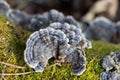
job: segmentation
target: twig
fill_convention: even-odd
[[[98,56],[97,54],[92,60],[91,59],[89,63],[93,62]]]
[[[3,73],[5,74],[1,73],[0,74],[0,75],[9,76],[19,75],[23,75],[33,73],[31,72],[26,72],[24,73]]]
[[[57,65],[60,66],[62,65],[60,63],[56,63],[54,64],[53,64],[49,66],[46,67],[49,68],[50,68]]]
[[[25,67],[18,66],[16,65],[3,62],[0,62],[2,64],[12,67],[20,69],[24,69]]]
[[[2,76],[3,80],[7,80],[4,76],[3,78]],[[2,79],[1,78],[1,80],[2,80]]]
[[[7,61],[8,62],[11,58],[12,54],[10,53],[11,49],[9,49],[8,52],[9,54],[7,55],[10,55]],[[2,70],[2,74],[4,74],[6,66],[7,65],[4,65]],[[1,80],[2,80],[2,77],[4,80],[4,75],[1,75]]]

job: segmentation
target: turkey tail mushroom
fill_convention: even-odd
[[[72,66],[73,71],[73,75],[78,75],[78,76],[82,74],[83,74],[83,73],[86,69],[86,59],[84,50],[83,50],[79,48],[75,48],[71,54],[67,56],[67,57],[65,61],[71,64]]]
[[[1,13],[6,16],[7,14],[8,11],[9,13],[10,7],[5,0],[0,0],[0,13]]]
[[[48,18],[50,22],[51,23],[56,22],[60,22],[66,17],[63,15],[64,14],[58,11],[53,9],[53,10],[50,11],[47,17],[48,17]]]
[[[26,14],[18,10],[15,10],[11,9],[11,8],[8,3],[4,0],[0,0],[0,13],[2,13],[4,15],[11,21],[17,25],[21,26],[25,26],[28,25],[29,21],[30,21],[30,17]]]
[[[33,68],[36,72],[43,72],[45,67],[46,67],[48,60],[53,57],[58,61],[61,62],[68,62],[72,65],[73,69],[73,74],[76,75],[80,75],[85,71],[86,67],[86,61],[85,54],[83,50],[82,45],[89,43],[85,41],[86,40],[82,35],[82,34],[81,30],[76,30],[78,29],[74,26],[67,23],[62,24],[57,22],[51,24],[46,28],[39,31],[34,32],[29,38],[27,41],[26,46],[25,53],[24,51],[24,56],[25,60],[29,66]],[[84,42],[81,44],[79,44],[80,43],[84,40]],[[76,39],[74,38],[79,37]],[[85,46],[88,47],[90,46]]]
[[[68,45],[67,42],[68,44],[68,39],[67,39],[65,34],[61,31],[59,30],[55,30],[51,28],[45,28],[47,29],[42,29],[39,31],[34,32],[29,38],[27,41],[26,45],[26,49],[24,53],[24,56],[25,60],[30,67],[34,68],[36,72],[43,72],[44,68],[45,66],[46,68],[47,63],[50,58],[55,57],[56,59],[57,53],[58,55],[57,51],[58,52],[57,50],[59,50],[58,48],[60,47],[62,49],[66,48],[64,46]],[[63,47],[65,48],[62,48]]]
[[[91,43],[91,42],[87,40],[82,32],[82,30],[78,28],[74,25],[66,23],[60,24],[62,23],[57,22],[55,23],[50,24],[50,26],[48,27],[54,28],[54,29],[63,31],[66,35],[69,40],[69,44],[73,46],[84,48],[92,48]]]
[[[0,13],[1,13],[7,17],[10,21],[12,21],[15,25],[20,26],[24,29],[31,31],[36,31],[40,29],[47,28],[45,27],[50,26],[48,25],[55,22],[59,22],[63,24],[64,23],[66,23],[74,25],[80,29],[81,27],[80,28],[80,23],[77,21],[71,16],[64,16],[64,14],[58,11],[53,9],[54,10],[50,10],[50,11],[43,14],[29,15],[25,14],[27,13],[22,12],[19,10],[11,9],[9,5],[5,0],[1,0],[0,3]]]

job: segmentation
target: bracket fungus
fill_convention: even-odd
[[[1,13],[4,13],[7,18],[14,23],[19,26],[22,26],[22,28],[28,30],[32,31],[36,31],[29,37],[26,43],[26,48],[24,52],[24,58],[27,64],[37,72],[43,72],[50,58],[54,57],[57,61],[71,64],[71,65],[73,69],[73,75],[80,75],[85,71],[86,67],[86,58],[84,50],[84,48],[90,48],[92,47],[90,41],[85,38],[83,33],[82,32],[81,27],[79,22],[75,20],[72,16],[64,16],[63,13],[60,12],[56,10],[52,10],[48,12],[41,14],[32,15],[28,15],[18,10],[11,9],[8,4],[4,1],[0,1],[0,8],[1,7],[1,5],[5,5],[4,6],[3,8],[1,8],[0,9]],[[4,8],[5,6],[6,10],[5,12],[4,9]]]
[[[27,41],[26,46],[25,53],[24,51],[25,60],[29,66],[33,68],[36,72],[43,72],[45,67],[46,67],[48,60],[53,57],[60,62],[69,63],[72,65],[73,71],[73,75],[80,75],[85,71],[86,67],[86,59],[85,54],[83,49],[86,47],[91,48],[91,44],[88,40],[83,37],[83,33],[74,26],[67,23],[62,24],[58,22],[54,23],[51,23],[48,27],[44,29],[40,29],[40,30],[35,32],[31,35]]]
[[[104,80],[119,80],[120,78],[120,51],[116,51],[118,52],[111,52],[111,54],[106,56],[103,60],[102,65],[102,66],[106,71],[107,72],[103,72],[101,75],[101,79]]]
[[[4,14],[4,15],[10,10],[10,6],[7,4],[8,3],[3,0],[0,0],[0,13]]]
[[[32,31],[36,31],[40,29],[46,28],[50,24],[54,22],[67,23],[72,24],[80,28],[81,28],[80,25],[81,24],[77,21],[71,16],[64,16],[64,14],[58,11],[53,9],[53,10],[48,11],[50,12],[46,12],[42,14],[29,15],[25,13],[18,10],[12,9],[10,8],[8,3],[6,1],[2,0],[0,2],[0,13],[1,13],[7,17],[7,18],[15,24],[22,27],[24,29]]]
[[[113,36],[116,32],[115,24],[111,22],[111,21],[106,18],[102,17],[99,17],[97,18],[93,21],[91,22],[90,27],[86,30],[85,35],[87,39],[101,40],[108,42],[111,42],[111,40]]]
[[[88,28],[85,32],[85,37],[88,39],[97,40],[101,40],[106,42],[119,43],[120,43],[120,22],[115,23],[104,17],[97,17],[96,19],[91,22],[89,27]]]

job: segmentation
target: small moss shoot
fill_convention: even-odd
[[[15,76],[0,76],[0,79],[3,78],[6,80],[100,80],[100,73],[104,71],[101,67],[101,63],[102,59],[112,51],[116,51],[120,50],[120,44],[116,44],[106,43],[98,41],[92,41],[92,44],[93,48],[91,49],[87,49],[85,50],[87,59],[87,64],[86,71],[80,76],[76,76],[72,75],[72,69],[70,65],[66,64],[62,64],[62,66],[60,66],[56,65],[51,67],[45,68],[44,72],[42,73],[33,72],[33,73],[25,75]],[[25,62],[24,59],[24,50],[26,46],[26,41],[29,36],[31,33],[31,32],[23,30],[20,28],[16,26],[16,27],[8,20],[1,15],[0,16],[0,61],[21,66],[26,67],[25,69],[19,69],[7,66],[5,68],[5,65],[1,64],[0,65],[0,73],[4,72],[5,73],[18,73],[31,72],[34,70],[30,68],[29,68]],[[51,60],[52,62],[54,61],[52,60]],[[51,62],[50,64],[52,64]]]

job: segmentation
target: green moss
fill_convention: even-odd
[[[14,76],[5,76],[3,77],[7,80],[100,80],[100,73],[104,70],[101,67],[101,62],[104,57],[112,51],[116,51],[120,50],[120,45],[118,44],[111,44],[98,41],[92,41],[93,48],[88,50],[88,49],[85,50],[87,59],[87,68],[85,72],[80,76],[73,76],[72,74],[72,70],[71,66],[66,64],[62,64],[62,66],[55,66],[47,68],[46,67],[43,73],[35,73],[35,72],[28,75]],[[13,24],[8,24],[8,20],[5,18],[1,16],[0,17],[0,61],[9,63],[14,64],[21,66],[27,67],[28,68],[23,69],[19,69],[11,67],[6,67],[5,69],[5,73],[19,73],[33,71],[31,68],[29,68],[24,61],[24,58],[23,53],[25,48],[25,44],[27,39],[31,33],[31,32],[26,31],[19,28],[15,28]],[[2,64],[0,64],[0,73],[2,72],[4,65]],[[50,63],[51,65],[51,62]]]

